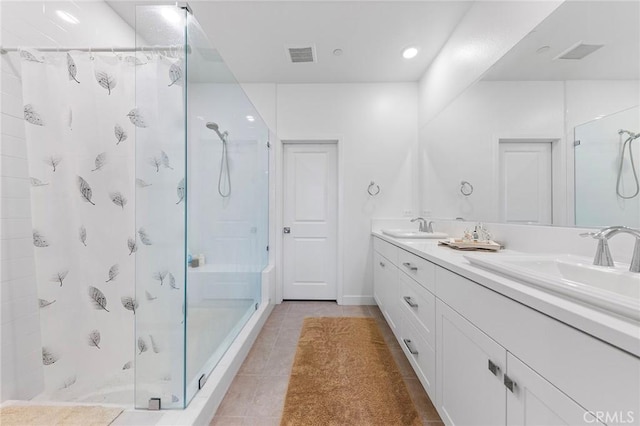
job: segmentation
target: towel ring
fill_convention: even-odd
[[[467,181],[461,181],[460,183],[461,187],[460,188],[460,192],[465,196],[469,196],[473,193],[474,189],[472,184]]]
[[[368,187],[367,191],[370,196],[375,196],[379,194],[380,192],[380,186],[378,185],[373,181],[372,180]]]

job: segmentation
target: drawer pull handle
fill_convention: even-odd
[[[514,393],[514,390],[517,386],[516,382],[514,381],[505,374],[504,377],[503,382],[506,387],[513,393]]]
[[[404,344],[412,355],[418,355],[419,353],[412,345],[412,341],[409,339],[403,339]]]
[[[409,296],[404,296],[403,298],[408,305],[413,308],[417,308],[418,306],[419,305],[411,300],[413,299]]]
[[[385,267],[386,266],[385,263],[384,263],[380,261],[379,263],[381,267]]]
[[[402,264],[404,266],[410,270],[413,271],[417,271],[418,269],[419,268],[413,265],[409,262],[406,262]]]
[[[488,369],[497,377],[500,371],[500,367],[490,360],[488,360]]]

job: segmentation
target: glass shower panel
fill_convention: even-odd
[[[187,36],[190,52],[187,56],[186,73],[188,137],[187,154],[187,247],[192,261],[187,270],[186,347],[186,401],[190,400],[198,390],[199,379],[208,376],[261,302],[261,271],[266,267],[268,236],[268,129],[242,89],[216,50],[212,47],[195,19],[187,16]]]
[[[628,199],[622,198],[632,196],[637,188],[631,161],[635,162],[635,170],[640,174],[640,138],[623,144],[630,137],[628,133],[619,133],[620,130],[625,130],[636,134],[640,132],[640,106],[631,108],[575,127],[575,140],[581,142],[575,148],[575,218],[577,226],[601,227],[611,225],[624,225],[636,228],[640,227],[640,194]],[[634,153],[633,160],[629,153],[629,143]],[[622,157],[624,147],[624,160]]]
[[[186,46],[186,10],[173,6],[136,6],[136,55],[125,58],[136,71],[136,101],[129,111],[123,111],[123,130],[136,133],[136,223],[127,243],[131,255],[136,257],[136,297],[134,302],[136,326],[135,373],[135,407],[148,408],[152,399],[160,398],[162,408],[183,408],[186,404],[184,396],[185,278],[186,271],[185,236],[186,206],[184,198],[184,184],[186,157],[186,118],[184,69]]]

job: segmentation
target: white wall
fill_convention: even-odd
[[[23,117],[23,108],[19,54],[12,53],[0,56],[2,105],[0,111],[1,119],[0,183],[1,189],[1,237],[2,285],[0,294],[2,315],[0,343],[1,381],[0,400],[13,399],[29,399],[43,390],[43,378],[39,311],[35,277],[30,206],[30,187],[27,167]],[[106,46],[134,44],[133,30],[102,1],[72,2],[33,1],[29,2],[3,1],[0,5],[2,26],[0,45],[7,47]],[[65,10],[78,18],[79,23],[73,25],[56,17],[55,10]]]
[[[421,127],[430,121],[454,99],[483,75],[490,67],[559,6],[564,1],[482,1],[474,3],[458,25],[438,55],[420,80],[419,87],[419,123]]]
[[[375,217],[394,217],[414,214],[416,209],[417,189],[417,85],[413,83],[372,84],[283,84],[277,86],[277,135],[283,140],[339,139],[339,169],[341,186],[340,211],[342,222],[339,229],[339,236],[343,244],[342,273],[343,281],[342,304],[373,303],[370,244],[370,218]],[[381,186],[380,196],[373,198],[367,194],[367,187],[372,180]],[[281,151],[276,151],[277,171],[282,169]]]

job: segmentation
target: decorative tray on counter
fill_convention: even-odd
[[[468,240],[449,238],[450,239],[440,240],[438,242],[439,245],[444,245],[458,250],[471,251],[477,250],[486,251],[499,251],[502,247],[502,245],[492,240],[480,241]]]

